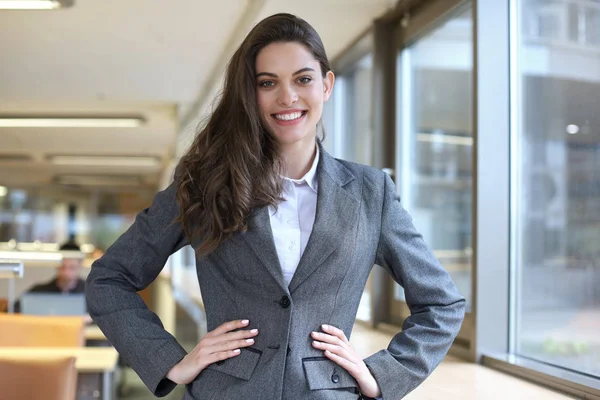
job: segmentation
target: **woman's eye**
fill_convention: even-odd
[[[264,87],[272,87],[274,84],[274,82],[270,81],[263,81],[259,83],[259,86]]]
[[[308,77],[302,77],[300,78],[299,79],[300,83],[305,84],[307,84],[311,82],[312,80],[312,78]]]

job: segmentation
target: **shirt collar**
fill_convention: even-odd
[[[316,154],[314,160],[310,169],[302,178],[298,179],[293,179],[285,177],[284,176],[284,180],[288,181],[295,184],[302,184],[306,182],[312,190],[316,193],[318,193],[318,184],[317,169],[320,157],[320,153],[319,146],[316,146]]]

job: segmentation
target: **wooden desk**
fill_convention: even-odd
[[[86,326],[85,329],[84,335],[86,340],[97,340],[95,341],[107,340],[105,336],[97,325],[89,325],[91,326]]]
[[[114,348],[110,347],[59,347],[55,348],[43,347],[0,347],[0,359],[18,359],[22,360],[33,359],[39,360],[73,356],[77,358],[75,365],[79,373],[97,373],[102,374],[102,400],[111,400],[113,391],[112,384],[112,374],[116,368],[117,364],[118,354]]]

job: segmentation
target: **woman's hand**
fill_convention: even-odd
[[[240,354],[240,348],[252,346],[255,340],[251,338],[258,335],[258,329],[233,331],[248,326],[249,320],[237,320],[224,323],[204,336],[197,346],[178,363],[170,369],[166,376],[170,380],[178,384],[187,384],[194,380],[202,370],[212,363],[234,357]]]
[[[326,357],[333,361],[349,372],[355,379],[358,383],[362,394],[368,397],[375,398],[381,396],[381,390],[375,379],[360,356],[359,357],[347,339],[343,331],[335,327],[328,325],[322,325],[323,332],[312,332],[313,347],[324,351]]]

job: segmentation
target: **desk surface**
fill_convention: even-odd
[[[84,331],[85,339],[88,340],[107,340],[105,336],[97,325],[91,325],[85,327],[85,333]]]
[[[22,360],[33,359],[50,359],[60,357],[67,357],[72,356],[76,357],[76,367],[79,372],[87,372],[94,373],[111,371],[115,369],[117,364],[118,354],[114,348],[110,347],[58,347],[54,348],[48,347],[0,347],[0,359],[18,359]]]

